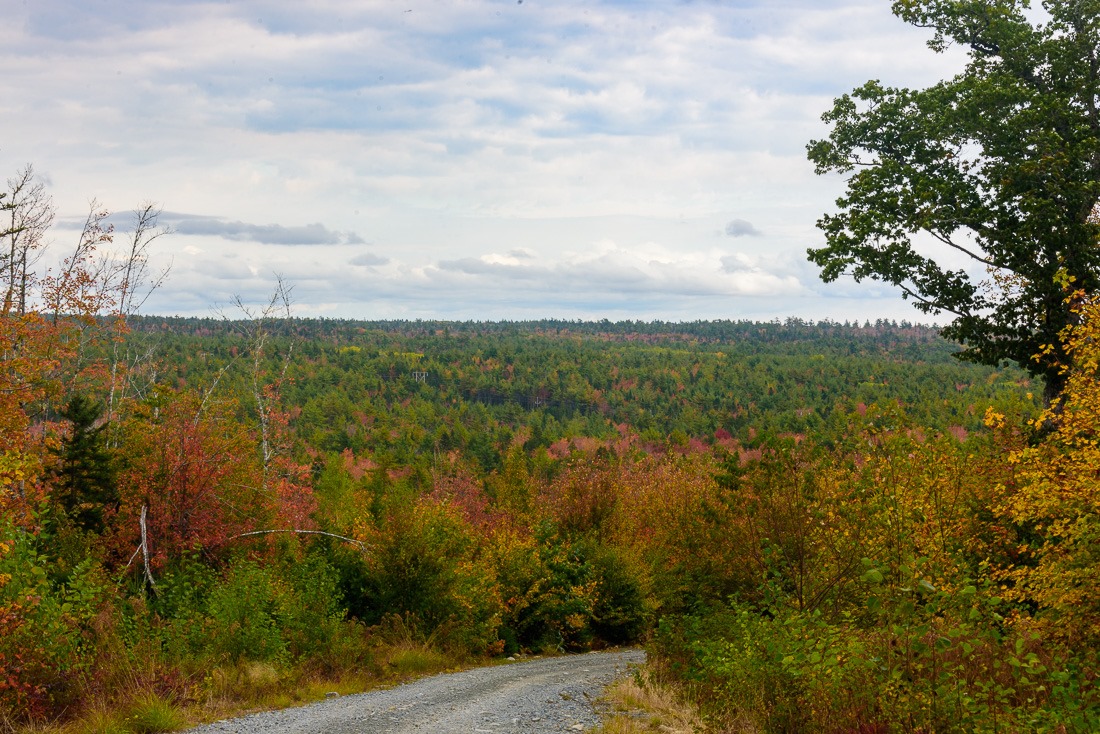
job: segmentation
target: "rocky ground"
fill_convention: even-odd
[[[628,674],[632,668],[644,662],[644,651],[627,650],[531,660],[430,677],[388,690],[331,698],[304,707],[259,713],[192,729],[187,734],[449,734],[456,733],[485,734],[543,734],[586,730],[598,724],[599,718],[593,704],[607,684]]]

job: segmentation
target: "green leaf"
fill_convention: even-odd
[[[884,578],[883,574],[877,569],[871,569],[862,574],[861,579],[866,582],[873,584],[879,584],[883,582]]]

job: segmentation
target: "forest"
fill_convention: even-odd
[[[3,317],[0,428],[0,722],[10,731],[154,732],[256,706],[276,706],[508,655],[549,654],[644,643],[652,675],[693,700],[715,731],[1093,731],[1099,726],[1096,479],[1100,316],[1080,296],[1081,322],[1066,332],[1067,388],[1061,403],[1047,409],[1026,371],[964,363],[936,328],[906,323],[712,322],[368,322],[293,318],[288,285],[277,286],[271,301],[218,320],[139,316],[126,306],[132,268],[92,268],[91,247],[35,286],[34,301],[54,307],[20,309],[12,298]]]

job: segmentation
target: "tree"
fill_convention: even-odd
[[[136,547],[142,554],[147,579],[152,583],[151,567],[159,567],[193,549],[218,547],[230,537],[267,525],[272,503],[260,486],[260,471],[252,455],[248,430],[235,418],[233,402],[203,404],[196,394],[163,392],[139,407],[131,419],[123,445],[128,463],[120,478],[119,538],[127,552]]]
[[[117,476],[113,458],[103,438],[104,422],[97,425],[104,411],[104,405],[78,393],[71,396],[60,414],[72,424],[71,432],[62,439],[58,451],[59,465],[56,471],[58,481],[57,494],[59,504],[78,527],[96,533],[101,533],[104,528],[104,514],[118,507]]]
[[[891,88],[873,80],[837,100],[823,119],[833,127],[827,139],[810,142],[807,153],[819,174],[831,171],[849,174],[846,194],[837,200],[840,213],[824,215],[817,224],[826,235],[826,246],[807,251],[827,282],[849,272],[857,281],[870,277],[895,285],[925,313],[954,315],[943,335],[963,343],[962,359],[991,365],[1012,359],[1045,381],[1048,400],[1060,393],[1064,383],[1059,333],[1074,317],[1064,298],[1068,284],[1094,294],[1100,285],[1100,222],[1097,217],[1100,197],[1100,0],[1044,0],[1045,18],[1038,23],[1026,0],[895,0],[892,12],[908,23],[934,31],[929,46],[938,53],[955,44],[967,49],[968,62],[961,74],[922,90]],[[967,264],[951,264],[948,254]]]
[[[32,166],[27,165],[8,181],[9,192],[0,195],[0,211],[4,212],[3,222],[0,226],[0,242],[4,243],[0,256],[0,283],[4,289],[3,302],[3,313],[27,313],[28,297],[34,278],[33,267],[43,245],[43,239],[55,216],[52,200],[41,181],[36,178]]]
[[[138,365],[149,362],[155,347],[135,338],[129,338],[129,321],[152,294],[167,278],[170,266],[157,273],[151,273],[149,266],[149,248],[154,241],[172,232],[169,228],[159,226],[160,209],[153,202],[144,202],[133,214],[134,225],[124,252],[111,257],[106,280],[115,294],[114,312],[108,320],[110,330],[111,354],[109,361],[110,376],[106,406],[107,420],[116,419],[117,405],[130,394],[134,379],[139,374]]]
[[[1100,643],[1100,601],[1095,592],[1100,580],[1100,477],[1096,471],[1100,461],[1100,379],[1100,302],[1072,299],[1081,321],[1063,330],[1063,341],[1067,355],[1065,389],[1052,408],[1035,423],[1054,427],[1038,443],[1015,450],[1009,459],[1016,468],[1017,481],[997,508],[1029,533],[1015,550],[1021,555],[1020,561],[1001,570],[1009,581],[1007,597],[1037,608],[1036,615],[1049,632],[1072,648],[1094,651]],[[1003,421],[1004,417],[991,412],[986,419],[991,423]]]

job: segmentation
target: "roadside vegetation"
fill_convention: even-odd
[[[691,734],[704,730],[705,726],[694,707],[685,701],[683,695],[667,684],[658,683],[643,673],[638,673],[609,687],[603,698],[603,722],[595,734],[644,734],[648,732],[662,732],[666,734]]]

